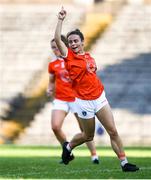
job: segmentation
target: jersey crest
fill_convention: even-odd
[[[89,58],[87,61],[87,70],[91,73],[97,72],[96,71],[97,69],[95,61],[93,58]]]
[[[68,71],[65,69],[61,69],[59,73],[61,80],[65,82],[71,82],[71,79],[70,79]]]

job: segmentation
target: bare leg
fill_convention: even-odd
[[[95,120],[94,118],[88,119],[83,119],[79,118],[79,122],[80,121],[82,126],[83,132],[80,133],[75,135],[72,140],[68,143],[64,143],[63,146],[62,159],[64,164],[68,164],[70,160],[70,154],[72,149],[79,145],[85,143],[83,142],[91,141],[93,140],[94,134],[95,124]]]
[[[79,121],[82,127],[83,131],[83,132],[80,133],[75,135],[71,141],[70,144],[71,149],[72,149],[77,146],[84,143],[84,142],[91,141],[93,140],[95,127],[95,120],[94,118],[88,119],[83,119],[79,118]]]
[[[94,156],[94,160],[97,159],[98,159],[98,157],[96,153],[96,149],[94,141],[88,141],[90,142],[86,142],[86,144],[91,154],[92,158],[92,161]],[[75,116],[78,122],[81,132],[83,132],[83,130],[81,122],[79,119],[77,114],[75,112]]]
[[[66,137],[64,133],[61,128],[62,128],[62,125],[65,118],[67,114],[65,111],[61,110],[53,110],[52,113],[51,122],[51,126],[54,133],[57,139],[60,143],[61,145],[66,141]]]
[[[120,161],[122,168],[123,171],[135,171],[139,170],[139,169],[136,165],[128,163],[123,147],[122,142],[119,136],[115,125],[113,116],[109,104],[108,104],[105,106],[100,110],[96,113],[96,115],[108,133],[110,137],[112,147],[115,152],[120,160]]]
[[[102,124],[108,133],[110,137],[111,143],[113,149],[117,155],[119,158],[120,156],[120,155],[124,153],[124,151],[123,147],[122,142],[118,134],[114,121],[113,115],[111,111],[111,109],[108,103],[106,106],[105,106],[100,110],[96,113],[96,115],[99,120]]]
[[[86,144],[89,150],[90,150],[91,156],[95,156],[96,154],[96,149],[94,141],[88,141],[90,142],[86,142]]]
[[[120,138],[116,129],[113,117],[109,104],[105,106],[100,110],[96,113],[96,115],[100,121],[107,131],[110,137],[112,147],[115,152],[120,160],[122,168],[123,171],[130,172],[139,170],[139,169],[136,165],[128,163],[123,147],[122,142]],[[73,148],[87,141],[92,141],[94,136],[95,123],[95,119],[94,118],[90,119],[79,119],[82,125],[83,131],[83,133],[78,134],[74,136],[74,137],[70,143],[64,144],[63,148],[62,159],[64,164],[68,164],[71,151]]]

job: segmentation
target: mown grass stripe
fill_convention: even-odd
[[[41,150],[35,149],[1,149],[0,147],[0,157],[33,157],[31,156],[38,157],[56,156],[56,157],[60,156],[61,152],[61,148],[55,149],[39,149]],[[149,150],[142,150],[144,151],[138,149],[134,149],[134,150],[127,149],[126,152],[127,156],[132,157],[151,157],[151,151]],[[103,156],[112,157],[116,156],[112,149],[101,149],[97,150],[98,155],[102,157]],[[89,153],[88,149],[76,149],[72,152],[74,152],[75,156],[79,156],[81,157],[88,156],[90,155],[90,151]]]

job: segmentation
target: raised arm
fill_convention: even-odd
[[[57,25],[55,30],[55,34],[54,38],[58,48],[61,53],[62,56],[65,57],[66,57],[68,49],[67,48],[63,42],[62,43],[61,37],[61,33],[63,20],[64,20],[66,16],[66,12],[63,8],[63,6],[61,10],[58,14],[58,20]]]

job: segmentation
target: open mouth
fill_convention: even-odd
[[[72,47],[72,50],[77,52],[79,50],[78,47]]]
[[[72,49],[77,49],[77,47],[72,47]]]

